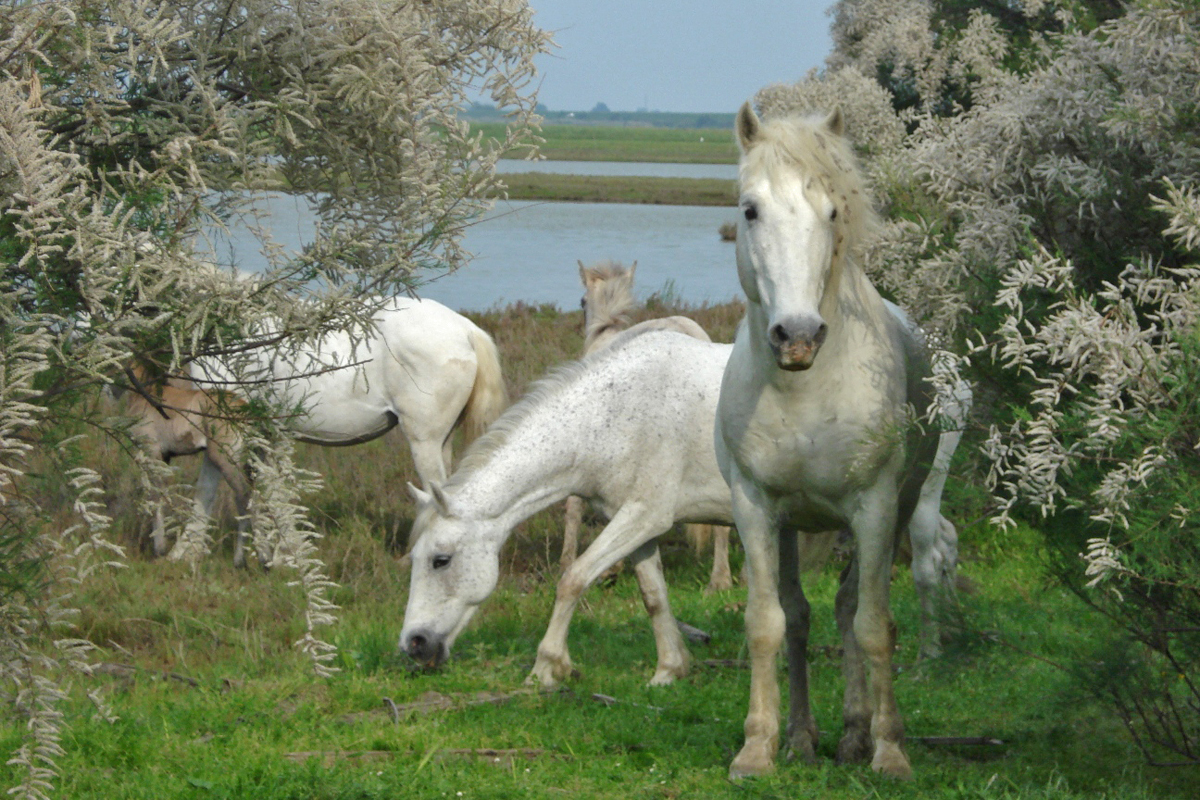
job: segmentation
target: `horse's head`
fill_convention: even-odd
[[[580,277],[585,291],[580,303],[584,311],[585,352],[589,350],[591,344],[607,330],[622,329],[629,325],[629,315],[636,305],[633,292],[633,284],[637,261],[627,268],[619,262],[603,261],[588,267],[579,261]]]
[[[428,493],[410,485],[409,489],[418,503],[418,514],[411,533],[416,540],[411,551],[412,566],[410,590],[399,647],[424,666],[437,667],[448,658],[452,645],[480,605],[496,588],[499,572],[499,551],[504,537],[487,535],[478,522],[459,519],[453,512],[453,503],[436,484]]]
[[[855,243],[872,214],[848,143],[843,137],[843,119],[839,110],[819,120],[796,118],[761,121],[747,102],[739,111],[736,123],[737,138],[742,154],[739,165],[739,217],[737,239],[738,278],[749,302],[761,307],[765,329],[751,334],[765,337],[780,368],[788,370],[809,369],[825,339],[846,252]]]

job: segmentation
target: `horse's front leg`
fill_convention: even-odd
[[[779,594],[786,621],[785,631],[789,680],[789,711],[787,729],[788,757],[815,761],[818,729],[810,708],[807,653],[811,610],[801,585],[798,535],[793,531],[781,531],[779,541]]]
[[[785,619],[778,592],[778,529],[760,493],[739,475],[735,475],[731,488],[735,523],[744,547],[748,593],[745,620],[751,667],[751,681],[748,713],[744,725],[745,743],[730,766],[730,779],[767,773],[773,769],[779,742],[779,708],[780,696],[776,673],[776,659],[784,636]]]
[[[540,682],[543,686],[554,686],[573,675],[575,671],[568,652],[567,635],[571,618],[582,594],[610,567],[629,555],[643,543],[652,539],[669,526],[669,521],[655,528],[660,522],[657,515],[650,514],[643,504],[630,502],[624,505],[614,516],[593,542],[564,573],[558,583],[556,601],[547,630],[539,646],[536,661],[526,683]]]
[[[890,581],[895,542],[896,498],[894,493],[881,488],[868,498],[852,521],[858,563],[857,604],[853,619],[853,634],[866,661],[871,714],[870,731],[873,744],[872,769],[887,775],[903,778],[911,778],[911,767],[902,747],[904,728],[895,697],[892,670],[892,656],[895,647],[896,633],[890,610]]]
[[[650,617],[657,648],[657,667],[649,685],[666,685],[687,674],[690,662],[690,656],[669,604],[667,586],[663,573],[661,559],[656,539],[652,539],[638,547],[631,555],[645,608]]]

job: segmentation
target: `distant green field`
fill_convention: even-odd
[[[637,176],[589,176],[543,173],[503,174],[508,197],[514,200],[541,200],[567,202],[605,202],[710,206],[735,206],[737,201],[736,181],[716,179],[664,178]]]
[[[540,148],[541,155],[548,159],[559,160],[630,161],[692,163],[736,163],[738,156],[731,129],[680,129],[586,125],[546,125],[540,133],[545,142]],[[473,130],[482,131],[485,136],[499,138],[503,130],[502,123],[472,123]],[[511,157],[524,157],[524,152],[512,152]]]

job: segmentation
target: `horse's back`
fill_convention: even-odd
[[[608,494],[623,500],[630,496],[660,492],[695,492],[697,503],[719,490],[720,500],[695,511],[696,518],[718,522],[728,516],[728,492],[717,469],[712,432],[722,375],[732,346],[702,341],[673,330],[645,329],[623,333],[605,352],[589,359],[588,372],[579,383],[581,410],[601,421],[596,426],[610,452],[610,463],[624,462],[629,468],[608,477],[615,482]]]

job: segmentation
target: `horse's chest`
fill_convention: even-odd
[[[883,440],[882,431],[888,426],[879,420],[851,414],[832,406],[819,406],[785,415],[782,411],[757,415],[750,423],[737,453],[743,468],[763,487],[777,495],[802,494],[830,498],[842,496],[872,482],[892,449]]]

